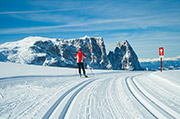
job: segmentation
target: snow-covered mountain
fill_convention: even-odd
[[[97,69],[120,69],[133,70],[137,70],[141,69],[137,56],[128,42],[129,41],[123,41],[122,46],[116,47],[115,52],[115,53],[111,52],[107,57],[105,45],[102,37],[92,37],[86,36],[82,38],[65,40],[61,39],[54,39],[39,37],[28,37],[16,42],[8,42],[1,45],[0,46],[0,61],[6,61],[24,64],[31,64],[49,66],[70,67],[77,67],[76,61],[74,58],[75,54],[77,53],[79,48],[81,48],[83,52],[87,57],[85,61],[85,65],[89,65],[94,68]],[[111,54],[113,54],[112,58]]]
[[[127,70],[142,70],[142,69],[138,60],[138,58],[136,54],[131,46],[127,40],[125,40],[121,43],[123,44],[121,46],[120,43],[117,43],[117,46],[114,51],[115,52],[111,51],[109,52],[108,57],[112,65],[112,68],[116,70],[122,69]]]
[[[28,37],[22,40],[15,42],[10,42],[0,45],[0,61],[7,61],[19,63],[24,64],[31,64],[49,66],[76,67],[76,61],[74,58],[75,54],[77,53],[79,48],[81,48],[83,52],[87,57],[86,64],[90,64],[91,67],[96,68],[104,69],[111,68],[111,66],[107,59],[105,46],[104,43],[103,38],[93,38],[86,36],[85,37],[77,39],[64,40],[62,39],[53,39],[38,37]]]

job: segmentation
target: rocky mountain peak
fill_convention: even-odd
[[[117,45],[114,51],[109,52],[108,57],[108,58],[110,61],[113,69],[118,70],[120,69],[125,70],[140,70],[142,69],[138,60],[138,58],[133,49],[127,40],[123,40],[125,41],[122,41],[122,45],[120,47],[120,43],[118,44]]]
[[[127,40],[123,40],[122,43],[123,46],[130,46],[129,42]]]
[[[106,69],[111,67],[106,54],[105,44],[104,43],[103,38],[99,37],[94,37],[84,36],[86,37],[75,39],[66,40],[60,39],[52,39],[40,37],[28,37],[16,42],[12,42],[7,44],[4,44],[0,46],[0,61],[7,61],[25,64],[31,64],[48,66],[52,66],[73,67],[77,67],[76,59],[74,59],[75,54],[77,53],[79,48],[81,48],[83,53],[88,57],[85,61],[85,65],[89,65],[94,68],[102,69]]]
[[[82,38],[72,39],[67,40],[61,39],[54,39],[39,37],[31,37],[33,36],[25,38],[24,39],[16,42],[11,42],[0,45],[0,61],[5,61],[18,63],[25,64],[31,64],[49,66],[70,67],[77,67],[76,59],[74,59],[75,54],[77,53],[79,48],[81,48],[83,53],[88,57],[85,61],[85,66],[89,65],[93,68],[99,69],[103,69],[130,70],[137,70],[141,69],[137,56],[127,40],[123,41],[121,46],[119,42],[118,44],[117,42],[117,46],[114,51],[111,51],[107,56],[106,52],[106,48],[102,37],[92,37],[86,36]]]
[[[117,42],[117,43],[116,47],[120,48],[120,42]]]
[[[86,34],[83,38],[82,36],[82,39],[90,39],[91,37],[87,35]]]

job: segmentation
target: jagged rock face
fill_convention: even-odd
[[[121,47],[119,43],[118,43],[116,48],[115,48],[114,52],[110,51],[108,55],[108,57],[112,65],[112,69],[117,70],[121,69],[126,70],[140,70],[142,69],[139,63],[138,58],[130,44],[129,44],[127,40],[125,40],[124,42],[123,40]]]
[[[104,43],[103,38],[93,38],[86,36],[83,38],[77,39],[65,40],[59,39],[61,40],[55,39],[51,39],[39,37],[29,37],[17,42],[7,43],[0,45],[0,61],[7,61],[25,64],[31,64],[49,66],[54,66],[71,67],[75,67],[77,66],[76,61],[76,59],[74,59],[75,54],[77,53],[79,48],[81,48],[83,53],[88,57],[85,61],[85,65],[89,65],[94,68],[105,69],[111,68],[111,66],[106,54],[106,51]]]
[[[122,69],[129,70],[140,70],[141,68],[137,57],[135,53],[130,45],[127,41],[123,41],[121,47],[119,42],[113,53],[112,50],[107,57],[105,45],[103,40],[104,39],[100,37],[98,38],[94,38],[86,36],[85,37],[77,39],[66,40],[60,39],[53,39],[38,37],[28,37],[20,41],[15,42],[11,42],[0,45],[0,61],[6,61],[19,63],[24,64],[31,64],[49,66],[70,67],[77,67],[76,59],[74,59],[75,54],[78,53],[79,48],[81,48],[83,53],[87,56],[87,59],[83,61],[85,61],[85,65],[90,65],[90,67],[98,69],[113,69],[118,70]]]
[[[112,69],[117,70],[121,70],[122,68],[121,59],[122,61],[122,56],[121,51],[119,47],[116,47],[114,51],[115,52],[111,51],[109,52],[108,57],[112,66]]]

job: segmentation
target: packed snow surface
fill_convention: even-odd
[[[94,76],[91,71],[92,70],[86,69],[89,78],[80,78],[77,74],[77,69],[51,67],[47,67],[28,65],[5,63],[0,62],[0,119],[72,119],[151,119],[155,118],[164,119],[180,119],[180,70],[174,70],[161,72],[129,71],[96,70],[93,70]]]

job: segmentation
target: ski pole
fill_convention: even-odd
[[[94,77],[94,74],[90,66],[88,65],[91,72]]]
[[[91,69],[90,67],[91,72],[93,75],[94,77],[94,74],[92,70]]]
[[[77,76],[77,67],[75,70],[75,76]]]

